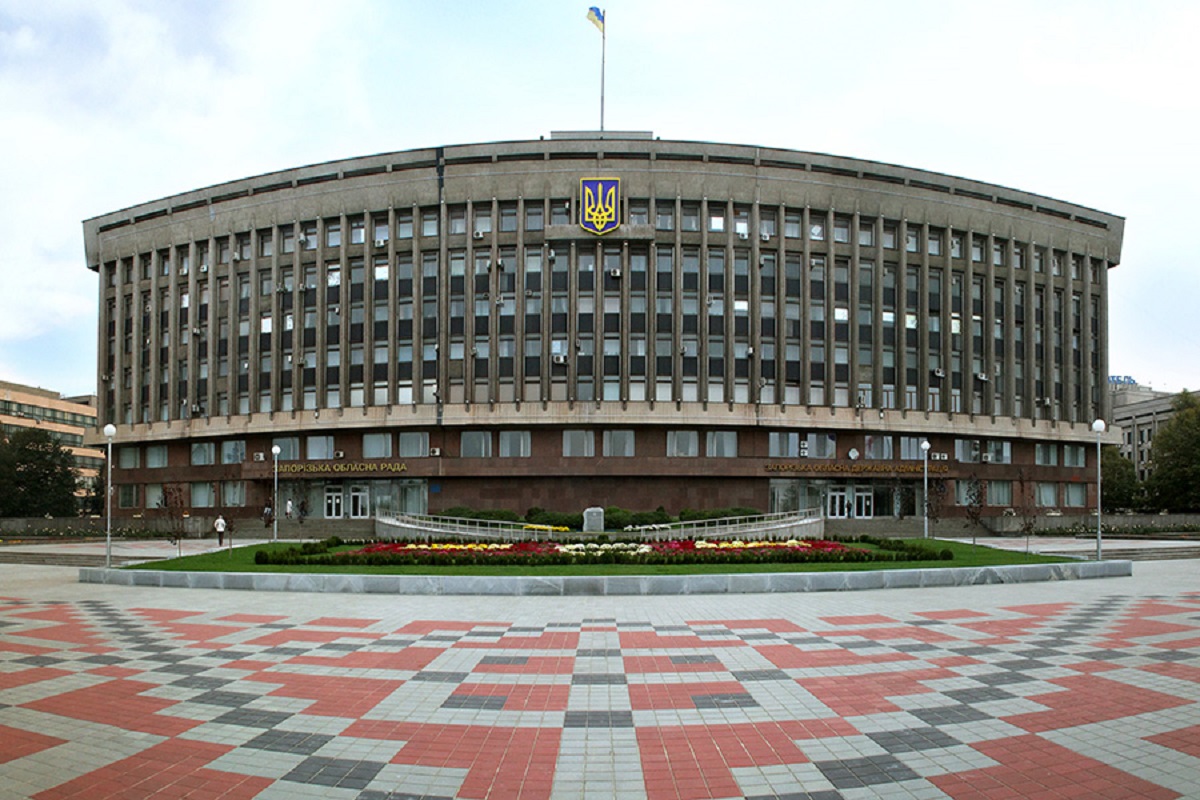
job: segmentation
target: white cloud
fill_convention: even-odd
[[[1200,337],[1200,318],[1188,305],[1200,292],[1191,210],[1197,206],[1200,165],[1192,139],[1200,121],[1200,101],[1189,86],[1200,65],[1192,34],[1200,25],[1200,7],[1183,2],[1017,2],[995,5],[927,0],[846,4],[621,1],[608,9],[606,123],[610,129],[652,130],[665,138],[708,139],[821,151],[891,162],[995,182],[1128,216],[1124,264],[1111,274],[1112,370],[1171,388],[1200,384],[1200,370],[1185,348]],[[600,36],[585,18],[586,6],[519,0],[503,4],[391,3],[367,0],[335,4],[254,0],[164,5],[136,0],[31,4],[0,0],[0,153],[0,350],[45,347],[51,336],[95,317],[96,278],[84,265],[80,220],[173,193],[275,169],[375,152],[461,142],[533,137],[555,130],[593,128],[598,122]],[[94,322],[89,322],[74,359],[82,392],[94,379]]]

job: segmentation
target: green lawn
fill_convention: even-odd
[[[676,566],[623,564],[581,564],[540,567],[516,566],[459,566],[439,568],[424,566],[403,566],[385,567],[309,565],[259,565],[254,563],[254,553],[260,549],[288,549],[293,543],[284,543],[239,547],[229,550],[141,564],[126,568],[155,570],[278,573],[460,575],[517,576],[521,575],[566,576],[693,574],[848,571],[918,568],[946,568],[1064,562],[1072,559],[1007,551],[957,542],[932,541],[935,550],[950,549],[954,554],[953,560],[864,563],[772,564],[693,564]],[[358,546],[344,546],[330,551],[353,550]],[[856,544],[852,546],[874,549],[869,546]]]

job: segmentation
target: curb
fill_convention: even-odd
[[[78,582],[137,587],[406,595],[592,596],[678,595],[811,592],[1010,584],[1132,576],[1132,561],[1115,560],[1009,566],[890,570],[859,572],[775,573],[663,576],[471,576],[238,573],[105,569],[101,567],[80,567]]]

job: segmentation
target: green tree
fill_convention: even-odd
[[[1140,502],[1141,487],[1134,464],[1121,454],[1118,447],[1109,445],[1102,448],[1101,455],[1102,489],[1102,504],[1105,511],[1113,511],[1132,508]]]
[[[71,454],[46,432],[35,427],[14,431],[0,442],[0,517],[76,516],[78,510],[75,493],[79,477]]]
[[[1151,507],[1175,512],[1200,512],[1200,399],[1184,390],[1172,403],[1175,415],[1155,433],[1152,443],[1153,472],[1147,482],[1147,493]]]

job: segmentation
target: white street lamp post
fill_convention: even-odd
[[[923,468],[923,520],[924,538],[929,539],[929,500],[928,493],[929,489],[928,476],[928,458],[931,447],[930,443],[927,439],[923,439],[920,446],[922,452]]]
[[[111,569],[111,507],[113,495],[112,476],[112,443],[117,429],[111,422],[103,427],[103,433],[107,439],[106,470],[107,468],[105,505],[106,509],[106,559],[105,563],[106,569]]]
[[[1096,472],[1097,476],[1096,499],[1097,528],[1096,535],[1096,561],[1102,560],[1102,482],[1101,459],[1101,438],[1106,429],[1106,425],[1103,419],[1096,419],[1092,424],[1092,429],[1096,434]]]
[[[279,457],[281,450],[280,445],[274,444],[271,450],[273,457],[273,471],[274,475],[273,482],[272,515],[272,521],[273,525],[272,538],[273,542],[277,541],[278,521],[278,468]]]

